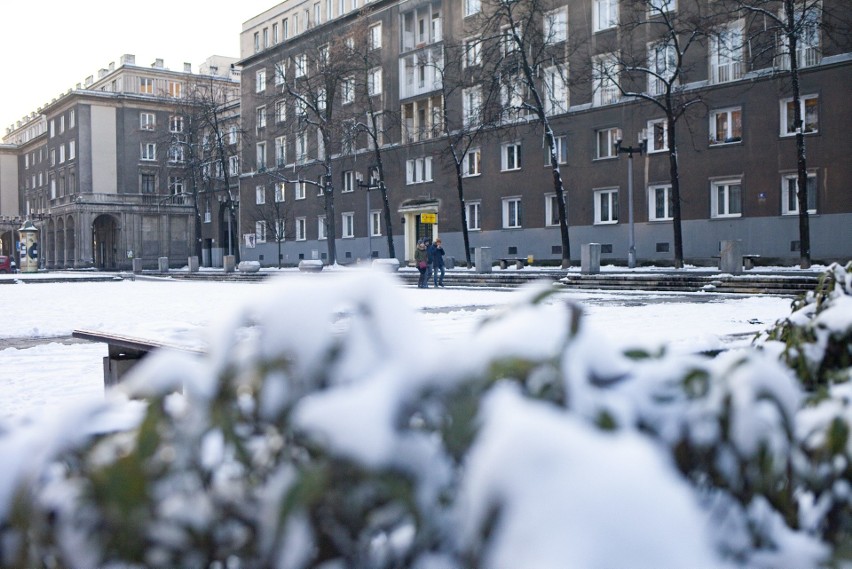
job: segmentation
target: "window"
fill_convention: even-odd
[[[618,222],[618,188],[610,189],[596,190],[594,193],[594,216],[594,224],[613,224]]]
[[[154,94],[154,84],[153,79],[149,78],[141,77],[139,79],[139,92],[143,94]]]
[[[253,36],[254,42],[254,52],[257,53],[260,51],[261,47],[260,37],[260,33],[259,32],[255,32]]]
[[[545,98],[544,102],[545,112],[549,115],[564,113],[568,111],[568,97],[567,70],[558,66],[552,66],[544,69],[544,76]]]
[[[615,103],[619,100],[618,71],[618,64],[617,57],[613,54],[605,54],[597,57],[593,60],[593,104],[596,106],[606,105]]]
[[[64,133],[65,129],[65,116],[63,115],[59,117],[59,132],[60,134]]]
[[[465,17],[474,15],[480,12],[481,8],[481,0],[464,0],[464,15]]]
[[[742,141],[742,109],[739,107],[710,112],[710,134],[709,141],[711,145],[738,142]]]
[[[741,78],[743,74],[743,24],[741,20],[730,24],[720,30],[716,36],[711,37],[710,46],[710,77],[712,83],[721,83],[735,80]]]
[[[147,194],[151,194],[156,193],[156,174],[144,173],[140,175],[140,189],[141,193]]]
[[[306,74],[307,66],[307,60],[305,54],[301,54],[295,57],[295,70],[294,72],[296,77],[302,77]]]
[[[341,87],[342,101],[343,104],[351,104],[354,100],[354,79],[350,77],[343,79]]]
[[[560,136],[554,136],[554,142],[556,153],[557,162],[560,164],[566,164],[567,162],[568,151],[567,144],[567,136],[562,135]],[[551,166],[550,157],[550,149],[545,146],[544,157],[544,166]]]
[[[432,157],[424,157],[415,159],[407,160],[406,165],[406,184],[412,184],[432,181]]]
[[[819,2],[807,2],[807,9],[798,1],[796,9],[797,43],[796,55],[798,68],[802,68],[817,65],[820,61],[820,28],[821,10]],[[786,35],[781,33],[776,64],[781,69],[790,70],[790,49]],[[786,22],[786,17],[782,12],[781,20]]]
[[[462,90],[463,108],[463,119],[465,128],[480,124],[481,120],[481,86],[476,86]]]
[[[346,212],[341,215],[342,223],[342,238],[354,238],[354,213],[350,212]]]
[[[289,38],[289,21],[286,17],[282,21],[282,38],[285,40]]]
[[[172,143],[169,147],[169,152],[168,154],[169,162],[175,163],[179,163],[185,161],[185,146],[177,141],[176,143]]]
[[[228,139],[229,144],[236,144],[238,140],[238,131],[237,126],[231,126],[229,129],[229,141]]]
[[[803,122],[802,133],[813,133],[818,132],[818,95],[808,95],[800,97],[800,115]],[[795,106],[792,99],[786,99],[781,102],[781,136],[796,135],[795,110]]]
[[[481,220],[480,216],[481,208],[481,201],[473,201],[466,204],[466,217],[468,230],[477,231],[481,229]]]
[[[321,6],[320,2],[315,2],[314,5],[314,21],[315,25],[321,23]]]
[[[258,170],[265,169],[267,161],[266,144],[265,142],[261,142],[256,144],[256,169]]]
[[[256,240],[257,243],[266,243],[266,222],[262,220],[256,222],[255,230]]]
[[[648,187],[648,219],[651,221],[662,221],[673,219],[672,210],[672,202],[671,185],[659,185]]]
[[[266,110],[265,106],[261,106],[256,109],[256,128],[261,129],[266,127]]]
[[[521,167],[521,146],[519,142],[512,142],[501,145],[501,170],[506,171],[519,170]]]
[[[376,236],[382,236],[382,227],[381,222],[382,214],[381,210],[374,210],[370,212],[370,235],[375,237]]]
[[[175,176],[169,176],[169,188],[170,194],[175,195],[179,195],[184,193],[184,182],[182,178]]]
[[[677,10],[677,0],[650,0],[648,3],[649,13],[650,11],[650,16],[664,12]]]
[[[668,132],[666,119],[648,120],[647,127],[647,147],[649,153],[668,151]]]
[[[286,61],[281,61],[275,65],[274,70],[274,81],[276,86],[280,86],[284,84],[286,80]]]
[[[141,143],[141,150],[140,159],[142,160],[151,161],[156,160],[156,143]]]
[[[294,13],[292,16],[293,24],[293,34],[295,35],[299,34],[300,29],[299,22],[299,15]]]
[[[283,167],[286,163],[286,137],[280,136],[275,139],[275,165],[278,167]]]
[[[75,126],[76,122],[76,118],[75,109],[74,111],[73,109],[69,111],[69,129],[73,129]]]
[[[673,43],[669,41],[649,45],[648,80],[648,93],[652,95],[660,95],[665,93],[667,85],[670,83],[676,72],[677,68],[677,52]]]
[[[296,136],[296,161],[300,163],[307,161],[307,148],[308,144],[306,131],[301,131]]]
[[[182,93],[182,83],[175,81],[167,81],[167,92],[169,97],[176,98],[180,98]]]
[[[714,181],[711,186],[711,218],[738,217],[742,215],[742,194],[741,179]]]
[[[464,48],[463,65],[466,67],[480,66],[482,57],[482,45],[480,37],[474,37],[464,40]]]
[[[368,91],[369,95],[377,95],[382,93],[382,68],[379,67],[369,70],[368,75]]]
[[[266,89],[266,72],[265,68],[260,70],[256,71],[256,93],[263,93]]]
[[[613,127],[596,131],[596,141],[597,145],[596,156],[597,159],[611,158],[616,157],[614,145],[616,141],[620,138],[620,129]]]
[[[51,167],[56,166],[56,152],[55,148],[50,150],[50,155],[49,162]]]
[[[172,115],[169,119],[169,131],[172,133],[182,133],[184,130],[184,120],[183,116],[177,115]]]
[[[154,113],[142,112],[140,115],[140,129],[143,130],[154,131],[156,124],[156,116]]]
[[[73,140],[69,142],[69,147],[68,158],[69,160],[73,160],[75,158],[76,154],[76,142]]]
[[[238,156],[229,156],[229,175],[234,176],[239,175],[239,160]]]
[[[799,212],[798,195],[798,176],[795,174],[785,175],[782,179],[782,215],[797,215]],[[815,173],[807,173],[807,205],[809,214],[816,214],[817,188],[817,177]]]
[[[546,225],[551,227],[559,225],[559,212],[557,195],[553,193],[545,195],[545,221]]]
[[[264,185],[256,185],[256,204],[261,205],[265,204],[266,199],[266,193]]]
[[[503,210],[503,229],[522,228],[521,217],[521,198],[517,197],[510,198],[505,198],[502,200]]]
[[[326,240],[328,235],[327,219],[325,215],[321,215],[317,217],[318,240]]]
[[[343,129],[341,145],[341,154],[351,154],[355,153],[357,132],[355,120],[345,120],[343,124]]]
[[[325,160],[325,144],[322,132],[320,128],[316,128],[317,150],[317,160]]]
[[[65,149],[64,145],[60,145],[59,148],[59,162],[60,164],[65,162]]]
[[[294,192],[296,200],[301,200],[305,199],[306,195],[306,182],[300,180],[294,183]]]
[[[481,148],[476,148],[468,151],[463,158],[462,170],[463,168],[463,176],[477,176],[481,174]]]
[[[378,23],[369,27],[369,49],[378,49],[382,47],[382,27],[381,23]]]
[[[543,30],[545,43],[552,45],[566,41],[568,32],[567,21],[567,13],[565,7],[545,13],[544,18],[544,26]]]
[[[593,31],[599,31],[614,27],[618,24],[618,0],[593,0]]]
[[[55,136],[55,120],[51,120],[49,124],[49,128],[50,132],[49,137],[52,138]]]
[[[278,23],[273,23],[272,26],[272,41],[273,45],[277,44],[279,41],[279,27]]]
[[[353,192],[357,184],[357,179],[358,177],[355,171],[350,170],[343,173],[343,183],[342,192]]]

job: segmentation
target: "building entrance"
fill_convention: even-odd
[[[92,227],[94,263],[95,267],[101,270],[117,270],[117,265],[118,226],[116,221],[112,216],[106,215],[101,215],[96,218]]]

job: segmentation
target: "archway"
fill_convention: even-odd
[[[101,270],[117,270],[117,265],[116,261],[118,237],[118,224],[115,218],[105,214],[97,217],[94,221],[92,227],[92,236],[93,240],[92,247],[95,267]]]

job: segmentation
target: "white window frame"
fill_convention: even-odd
[[[595,153],[595,160],[601,160],[618,158],[614,146],[615,141],[620,137],[621,129],[617,127],[608,127],[606,128],[595,130],[595,142],[596,146]],[[601,149],[606,149],[606,154],[601,153]]]
[[[255,203],[258,205],[264,205],[266,202],[266,190],[265,186],[261,185],[256,185],[256,195],[255,199],[256,199]]]
[[[545,13],[543,23],[543,38],[546,44],[553,45],[567,41],[568,37],[568,16],[567,7],[564,6]]]
[[[654,153],[665,152],[669,151],[668,136],[667,119],[661,119],[648,120],[646,133],[647,137],[647,151],[649,154]]]
[[[799,209],[797,196],[798,190],[798,173],[790,173],[782,176],[781,199],[781,211],[782,215],[798,215]],[[808,214],[817,214],[817,176],[816,172],[807,172]]]
[[[184,133],[184,117],[181,115],[171,115],[169,118],[169,133]]]
[[[260,106],[256,108],[256,127],[258,130],[266,127],[266,106]]]
[[[369,27],[369,45],[368,43],[370,49],[380,49],[382,46],[382,26],[381,22],[374,24]]]
[[[618,103],[621,97],[619,86],[620,74],[618,70],[618,59],[616,55],[612,53],[606,53],[594,57],[592,74],[593,84],[593,106],[603,106]],[[612,70],[615,70],[615,77],[612,76]]]
[[[369,70],[367,79],[368,93],[371,96],[380,95],[383,90],[383,82],[382,67],[377,67]]]
[[[296,78],[305,76],[307,69],[307,59],[306,54],[300,54],[294,57],[294,73]]]
[[[76,141],[72,140],[70,141],[69,142],[69,148],[68,157],[69,161],[74,159],[76,156]]]
[[[711,111],[709,117],[709,144],[714,146],[718,145],[742,143],[742,107],[738,106]],[[736,136],[736,131],[735,127],[736,121],[735,113],[739,113],[739,136]],[[723,136],[717,136],[720,132],[720,118],[724,119],[721,126],[724,131]]]
[[[463,159],[462,170],[463,177],[472,177],[481,175],[481,148],[476,147],[468,150]]]
[[[140,146],[140,159],[144,161],[156,161],[156,143],[152,142],[143,142]]]
[[[350,104],[354,102],[355,90],[355,83],[353,77],[348,77],[343,79],[341,86],[341,98],[342,104]]]
[[[267,235],[266,234],[266,221],[260,220],[255,222],[255,238],[256,243],[265,243]]]
[[[266,141],[256,143],[256,170],[260,170],[262,168],[266,168],[267,160],[267,150]]]
[[[140,112],[140,130],[153,131],[156,129],[156,114],[149,112]]]
[[[798,31],[797,36],[797,65],[799,69],[819,65],[821,58],[821,34],[822,2],[811,3],[809,1],[807,13],[803,14],[802,2],[796,2],[796,14]],[[791,66],[790,48],[786,34],[780,33],[778,44],[778,53],[776,59],[776,66],[782,70],[789,70]],[[780,20],[786,22],[786,17],[782,10],[779,16]]]
[[[466,204],[467,211],[466,212],[466,219],[469,232],[470,231],[481,231],[481,201],[477,200],[469,201]]]
[[[514,196],[510,197],[506,197],[502,199],[502,207],[503,229],[520,229],[523,227],[522,222],[522,198],[519,196]]]
[[[569,107],[568,96],[569,98],[569,91],[567,79],[567,70],[560,69],[560,66],[551,66],[544,69],[544,79],[543,84],[545,88],[545,113],[549,115],[562,114],[567,112]]]
[[[462,62],[464,68],[477,66],[481,65],[482,59],[482,41],[480,36],[475,36],[464,39],[464,54]]]
[[[663,13],[664,12],[671,12],[677,10],[677,0],[649,0],[648,3],[649,15],[651,16]]]
[[[670,41],[664,42],[653,42],[648,44],[648,69],[652,72],[648,74],[648,93],[655,96],[665,93],[667,83],[669,83],[677,70],[677,51],[675,45]]]
[[[307,239],[306,234],[306,217],[298,217],[294,219],[295,225],[295,241],[304,241]]]
[[[370,236],[375,237],[382,236],[382,210],[371,210],[370,215]]]
[[[742,178],[730,178],[711,181],[711,218],[733,218],[742,217],[743,193]],[[736,204],[732,199],[732,189],[738,185],[739,199],[738,207],[739,211],[731,211]]]
[[[239,167],[239,157],[235,155],[229,157],[229,175],[236,176],[240,174]],[[219,164],[218,160],[216,164]]]
[[[274,185],[274,203],[281,203],[285,201],[286,193],[285,182],[276,182]]]
[[[302,180],[294,182],[294,192],[296,200],[302,200],[306,199],[306,183]]]
[[[256,71],[255,84],[255,93],[261,93],[265,92],[266,88],[266,69],[261,69]]]
[[[618,8],[619,10],[618,0],[592,0],[593,22],[593,31],[597,32],[617,27],[619,19]]]
[[[567,164],[568,152],[567,139],[567,135],[554,135],[554,141],[556,148],[557,164]],[[550,158],[550,148],[545,145],[544,148],[544,167],[551,167]]]
[[[276,86],[282,86],[286,81],[286,68],[287,70],[286,60],[283,60],[275,64],[274,71],[274,82]]]
[[[481,10],[481,0],[464,0],[464,17],[472,16],[478,14]]]
[[[348,170],[343,172],[343,184],[341,190],[342,193],[349,193],[354,192],[355,188],[357,184],[358,178],[357,172],[353,170]]]
[[[512,141],[501,145],[501,172],[509,172],[521,170],[522,166],[521,144],[520,141]]]
[[[354,212],[345,212],[341,214],[341,220],[342,224],[341,231],[341,239],[350,239],[354,238]]]
[[[478,85],[463,89],[462,93],[463,111],[463,122],[465,127],[469,127],[477,125],[481,123],[482,98],[481,86]]]
[[[618,223],[619,211],[618,188],[604,188],[594,190],[594,225],[610,225]]]
[[[557,199],[557,194],[554,192],[545,194],[545,227],[559,227],[559,215]]]
[[[648,190],[648,217],[649,221],[670,221],[673,219],[672,208],[672,188],[670,183],[664,184],[649,185]],[[658,199],[662,193],[663,200],[662,207],[662,215],[658,215]]]
[[[410,159],[406,161],[406,184],[410,185],[434,181],[432,179],[432,157],[428,156],[414,159]]]
[[[275,166],[280,167],[284,166],[287,162],[286,147],[286,136],[280,136],[275,138]]]
[[[236,125],[232,125],[229,129],[229,137],[228,142],[232,145],[237,143],[238,139],[238,128]]]
[[[744,53],[744,20],[737,20],[722,27],[718,33],[710,38],[708,49],[708,61],[710,68],[710,83],[715,84],[729,82],[739,79],[743,76],[745,64]]]
[[[327,220],[327,215],[319,215],[317,218],[317,230],[318,240],[322,241],[328,239]]]
[[[819,94],[809,94],[800,96],[800,107],[801,115],[804,127],[803,134],[813,134],[819,132]],[[787,98],[780,101],[780,134],[782,137],[791,136],[795,136],[796,132],[795,125],[791,125],[790,122],[794,117],[793,110],[793,98]],[[808,102],[815,101],[816,117],[816,121],[809,126],[807,116]]]

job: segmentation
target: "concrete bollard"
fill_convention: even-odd
[[[194,273],[199,272],[199,258],[196,256],[190,256],[188,259],[188,267],[190,273]]]
[[[492,257],[490,247],[479,247],[475,249],[474,262],[476,273],[488,273],[492,272]]]
[[[158,266],[159,272],[163,273],[167,273],[169,270],[169,257],[158,257]]]
[[[298,265],[298,270],[304,272],[318,272],[322,271],[324,265],[321,260],[310,259],[312,260],[301,260]]]
[[[720,259],[720,269],[722,273],[741,274],[743,270],[743,266],[742,245],[740,240],[721,240]]]
[[[581,274],[596,274],[600,273],[601,244],[597,243],[581,244]]]
[[[223,258],[223,267],[225,273],[232,273],[235,271],[236,263],[236,259],[234,255],[225,255]]]
[[[132,272],[135,274],[141,274],[143,269],[142,263],[142,259],[140,258],[135,258],[133,259],[132,260]]]
[[[372,260],[371,266],[374,269],[380,270],[388,272],[398,272],[400,263],[398,259],[394,258],[376,258]]]

